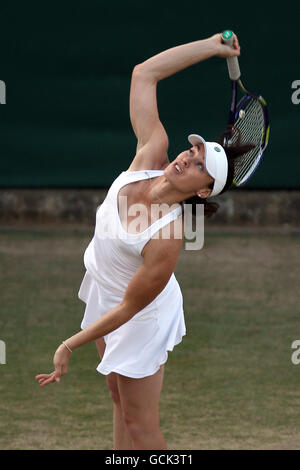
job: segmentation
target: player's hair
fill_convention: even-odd
[[[228,190],[232,185],[233,180],[234,176],[234,168],[238,161],[238,157],[240,157],[255,147],[255,144],[251,143],[241,143],[241,133],[239,129],[235,128],[238,134],[237,139],[233,143],[229,141],[232,135],[232,126],[227,126],[226,130],[219,136],[217,140],[220,145],[222,145],[226,153],[227,158],[228,162],[228,172],[226,181],[225,185],[220,194],[221,194]],[[196,214],[196,204],[204,204],[204,216],[209,218],[216,213],[219,207],[219,204],[215,202],[211,202],[206,199],[199,198],[199,196],[192,196],[192,197],[182,202],[182,208],[184,204],[192,204],[192,213],[194,217]],[[209,189],[213,189],[213,183],[209,184]]]

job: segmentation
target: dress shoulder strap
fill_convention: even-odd
[[[173,221],[182,216],[182,207],[177,203],[176,206],[173,210],[168,212],[159,219],[157,220],[144,231],[137,234],[132,234],[125,231],[120,222],[117,205],[117,195],[122,187],[130,183],[145,179],[155,178],[162,175],[165,171],[161,170],[139,170],[141,171],[122,172],[113,183],[107,195],[110,204],[116,217],[116,222],[119,229],[119,235],[126,244],[134,246],[140,254],[145,245],[155,234],[157,232]]]
[[[138,171],[124,171],[119,175],[118,179],[123,182],[124,182],[124,185],[129,183],[139,181],[144,179],[148,179],[160,176],[165,172],[162,170],[140,170]]]
[[[137,171],[123,171],[114,181],[108,191],[107,195],[108,199],[116,197],[121,188],[127,184],[142,180],[156,177],[160,176],[165,172],[162,170],[141,170]]]

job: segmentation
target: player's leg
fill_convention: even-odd
[[[132,449],[132,443],[126,426],[124,422],[123,415],[121,407],[120,398],[118,388],[117,374],[112,373],[108,375],[107,374],[106,379],[107,385],[110,391],[111,397],[113,401],[113,420],[114,442],[114,450],[128,450]],[[105,343],[102,337],[96,341],[96,345],[101,359],[102,358],[105,350]]]
[[[164,367],[162,366],[156,374],[140,379],[136,379],[118,375],[118,387],[124,419],[126,425],[133,444],[133,449],[157,449],[167,449],[165,440],[160,428],[159,415],[159,402],[163,381]]]

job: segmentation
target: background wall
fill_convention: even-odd
[[[231,11],[223,2],[170,1],[146,2],[135,0],[113,2],[88,0],[84,2],[7,2],[1,8],[1,60],[0,79],[6,83],[7,103],[0,108],[0,143],[1,159],[0,188],[66,187],[93,188],[106,188],[121,171],[127,168],[135,152],[136,140],[130,125],[128,103],[131,72],[134,65],[167,48],[206,37],[230,27],[238,34],[242,50],[240,61],[244,80],[250,89],[260,92],[269,103],[271,126],[270,142],[261,166],[247,188],[297,189],[300,185],[299,175],[300,165],[298,137],[300,106],[292,103],[292,81],[300,79],[298,41],[299,6],[292,2],[271,10],[269,2],[251,1],[251,13],[235,6]],[[172,161],[177,154],[188,147],[187,136],[190,132],[200,133],[209,140],[217,137],[226,124],[230,97],[230,88],[225,61],[219,58],[212,58],[163,81],[158,84],[158,98],[160,117],[170,137],[169,157]]]

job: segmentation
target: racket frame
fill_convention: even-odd
[[[241,74],[237,57],[230,57],[227,61],[229,75],[231,82],[231,102],[228,120],[228,126],[233,126],[239,117],[240,112],[246,105],[249,100],[253,98],[259,102],[263,110],[264,122],[264,132],[260,146],[260,152],[258,155],[258,159],[257,164],[252,167],[250,172],[239,183],[234,179],[232,184],[236,186],[241,186],[245,184],[257,169],[261,162],[263,154],[268,144],[269,138],[270,126],[269,115],[266,101],[262,96],[248,90],[241,81]],[[233,31],[229,40],[222,36],[223,41],[232,47],[233,47]],[[238,91],[238,86],[244,94],[244,96],[237,103]]]

